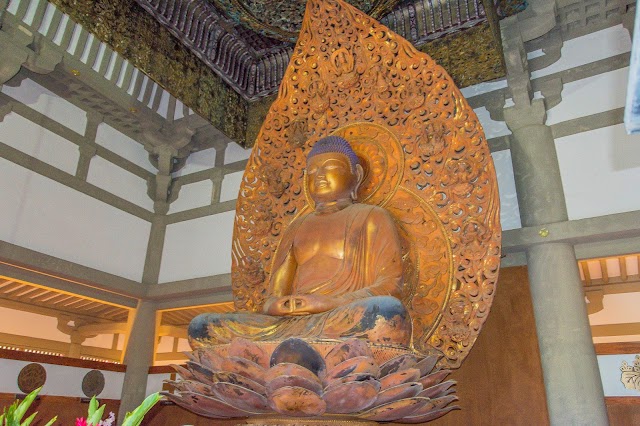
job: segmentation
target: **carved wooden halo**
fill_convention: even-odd
[[[238,197],[232,249],[232,284],[236,309],[259,311],[263,305],[274,256],[283,233],[292,220],[310,210],[304,192],[304,162],[309,149],[321,137],[350,130],[356,133],[365,129],[387,129],[399,140],[403,160],[398,163],[399,184],[384,188],[391,173],[387,163],[384,182],[375,182],[361,193],[365,203],[383,204],[398,224],[405,242],[405,278],[415,281],[407,289],[404,299],[413,315],[415,330],[413,342],[415,348],[423,352],[436,351],[446,355],[440,362],[441,367],[457,368],[470,350],[489,312],[498,275],[501,237],[497,180],[482,128],[475,114],[446,72],[429,57],[381,24],[340,0],[309,0],[300,35],[281,84],[278,97],[271,106],[248,162]]]

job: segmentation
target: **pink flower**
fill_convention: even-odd
[[[85,418],[76,418],[75,426],[88,426],[87,422]]]

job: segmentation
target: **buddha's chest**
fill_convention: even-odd
[[[346,233],[347,229],[346,216],[338,214],[324,216],[312,216],[306,219],[297,231],[293,244],[293,249],[295,258],[298,265],[302,265],[311,260],[321,257],[337,259],[344,259]]]

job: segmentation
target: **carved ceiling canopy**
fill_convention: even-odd
[[[50,0],[55,4],[176,97],[232,139],[244,146],[251,146],[274,95],[277,91],[291,56],[305,5],[305,1],[264,0],[102,0]],[[525,0],[350,0],[352,4],[363,10],[431,56],[445,67],[459,87],[504,77],[504,68],[497,20],[526,8]]]
[[[138,4],[150,13],[248,101],[276,93],[299,32],[305,1],[263,0],[135,0]],[[400,1],[396,0],[351,0],[351,4],[366,12],[420,48],[429,42],[481,25],[489,23],[494,6],[490,1],[483,2],[475,0],[449,0],[438,2],[419,0]],[[501,76],[504,72],[500,59],[497,59],[499,71],[483,78],[487,80]],[[479,82],[475,79],[463,78],[462,86]],[[499,49],[500,42],[497,38],[491,46]],[[482,49],[484,44],[476,45],[476,49]]]

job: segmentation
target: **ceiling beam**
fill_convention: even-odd
[[[72,317],[75,319],[88,322],[104,322],[109,320],[107,320],[98,316],[94,316],[90,314],[84,314],[72,312],[51,307],[36,305],[24,302],[0,298],[0,307],[41,315],[57,318],[64,315]]]
[[[617,324],[595,325],[591,326],[592,336],[594,337],[617,336],[636,335],[640,335],[640,321],[635,323],[623,323]]]

